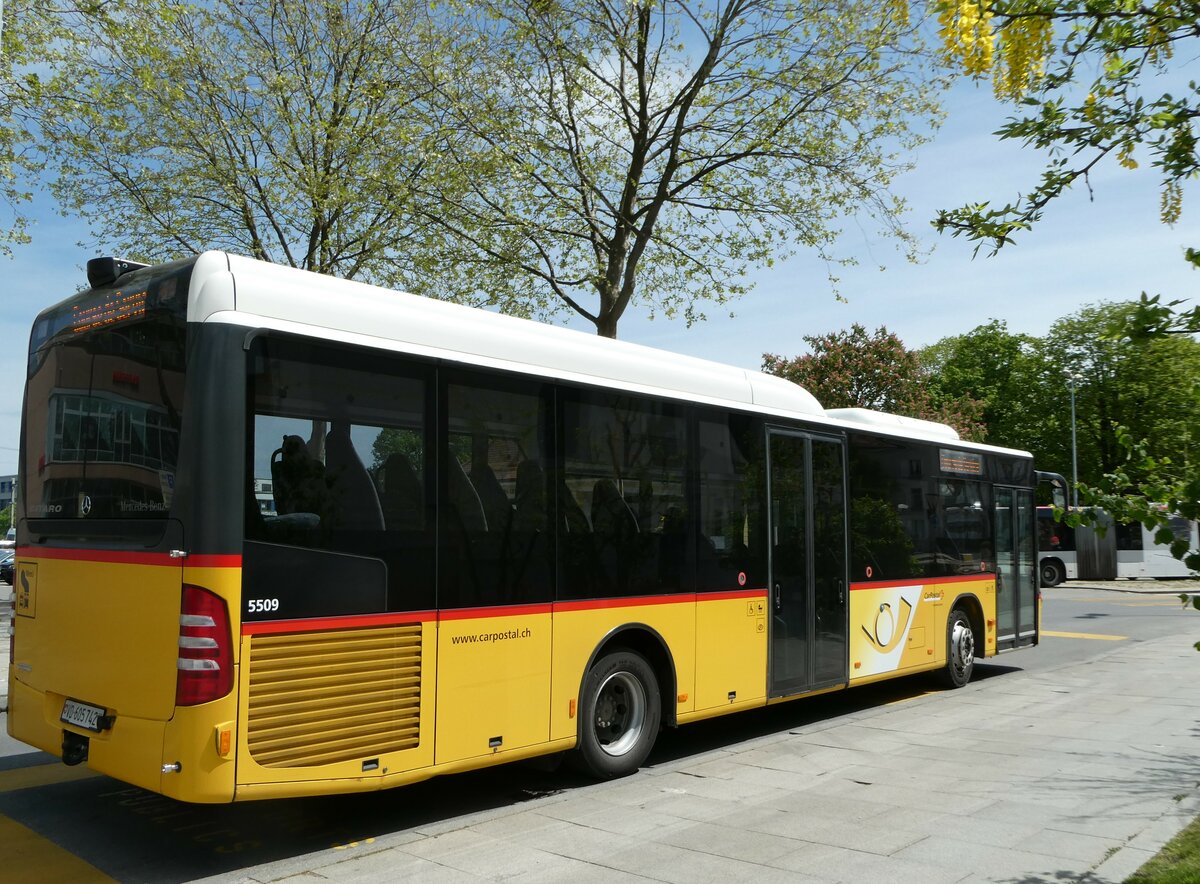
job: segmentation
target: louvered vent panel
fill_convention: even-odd
[[[378,756],[383,753],[415,747],[420,739],[421,624],[391,627],[285,635],[256,635],[251,638],[248,740],[251,756],[262,766],[282,768],[305,767]]]

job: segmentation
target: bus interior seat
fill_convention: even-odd
[[[571,492],[565,479],[559,481],[559,507],[563,524],[568,534],[590,534],[592,529],[587,517]]]
[[[469,478],[478,496],[485,515],[487,524],[492,531],[500,531],[509,527],[513,514],[513,506],[495,474],[487,463],[478,463],[472,467]]]
[[[383,468],[383,489],[381,497],[381,505],[387,530],[404,531],[421,530],[424,520],[424,513],[422,487],[407,455],[402,452],[394,452],[386,458]]]
[[[449,457],[448,482],[449,502],[456,511],[463,529],[469,533],[480,533],[488,531],[488,523],[480,497],[456,456]]]
[[[374,483],[354,448],[350,435],[349,423],[339,421],[333,423],[325,441],[326,464],[325,468],[334,502],[335,528],[375,531],[382,531],[384,527],[383,513]]]
[[[644,478],[639,481],[637,494],[634,499],[637,507],[635,514],[639,525],[643,531],[652,531],[655,527],[652,522],[655,501],[653,483],[650,479]]]
[[[542,531],[546,527],[548,511],[546,506],[545,479],[544,471],[536,461],[527,460],[521,462],[517,469],[513,526],[517,531]]]
[[[283,436],[281,447],[272,453],[271,462],[272,487],[278,515],[307,512],[323,516],[328,506],[328,487],[326,483],[325,466],[319,461],[311,456],[303,439],[297,435]]]
[[[637,517],[621,495],[612,479],[608,478],[600,478],[594,484],[591,505],[592,524],[595,532],[616,540],[624,540],[639,533],[639,527]]]

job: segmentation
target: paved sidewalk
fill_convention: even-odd
[[[1165,579],[1161,580],[1149,579],[1122,579],[1106,581],[1069,580],[1056,587],[1043,589],[1043,593],[1052,593],[1057,590],[1068,589],[1096,590],[1129,593],[1177,596],[1184,593],[1195,595],[1200,593],[1200,579]]]
[[[1142,642],[1124,642],[1103,656],[1046,672],[1020,671],[1019,654],[1004,659],[963,690],[923,694],[906,702],[862,709],[655,766],[628,778],[388,834],[344,849],[316,852],[208,880],[260,882],[312,878],[357,882],[409,879],[425,882],[514,879],[528,881],[809,882],[1022,882],[1121,882],[1200,812],[1200,690],[1200,655],[1192,647],[1196,635],[1181,634]]]
[[[360,843],[303,855],[206,879],[223,882],[298,880],[455,882],[514,878],[522,882],[731,881],[1055,884],[1119,884],[1200,812],[1200,655],[1192,647],[1200,633],[1194,630],[1152,640],[1120,642],[1100,657],[1046,671],[1021,670],[1036,649],[982,663],[969,687],[812,720],[801,712],[767,735],[661,763],[623,780],[569,789],[565,792],[385,834]],[[1200,589],[1196,583],[1151,581],[1071,582],[1063,587],[1175,595]],[[7,677],[7,622],[0,618],[0,666]]]

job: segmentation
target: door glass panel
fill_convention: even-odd
[[[814,439],[811,444],[812,458],[812,502],[814,582],[814,625],[813,682],[817,685],[844,680],[847,665],[846,636],[846,521],[842,446],[838,443]]]
[[[771,627],[771,664],[770,681],[773,695],[787,693],[808,686],[808,597],[807,588],[809,567],[805,454],[806,441],[803,437],[772,435],[770,439],[771,501],[771,564],[773,617]]]
[[[1013,489],[997,487],[995,491],[995,523],[997,566],[997,598],[998,640],[1002,641],[1012,638],[1016,632],[1014,595],[1016,590],[1017,570],[1014,554],[1013,511]]]
[[[770,689],[775,697],[845,681],[847,664],[846,564],[847,556],[844,454],[840,441],[773,432],[770,437],[771,588],[773,613],[770,638],[771,658]]]
[[[1016,533],[1017,561],[1018,629],[1021,636],[1028,637],[1036,628],[1036,582],[1035,515],[1033,494],[1028,491],[1020,491],[1015,494],[1018,502],[1017,515],[1017,529]]]

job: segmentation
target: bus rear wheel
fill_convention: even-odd
[[[975,637],[968,617],[963,610],[956,608],[950,615],[947,628],[947,663],[941,674],[944,685],[953,688],[963,687],[970,681],[973,671],[975,652]]]
[[[1039,568],[1041,584],[1044,587],[1053,587],[1062,583],[1065,578],[1063,566],[1056,562],[1048,560],[1041,563]]]
[[[597,778],[610,779],[627,775],[637,770],[648,755],[656,739],[661,718],[661,701],[657,680],[651,667],[642,656],[631,650],[620,649],[605,655],[592,666],[584,680],[581,700],[577,753],[583,768]]]

